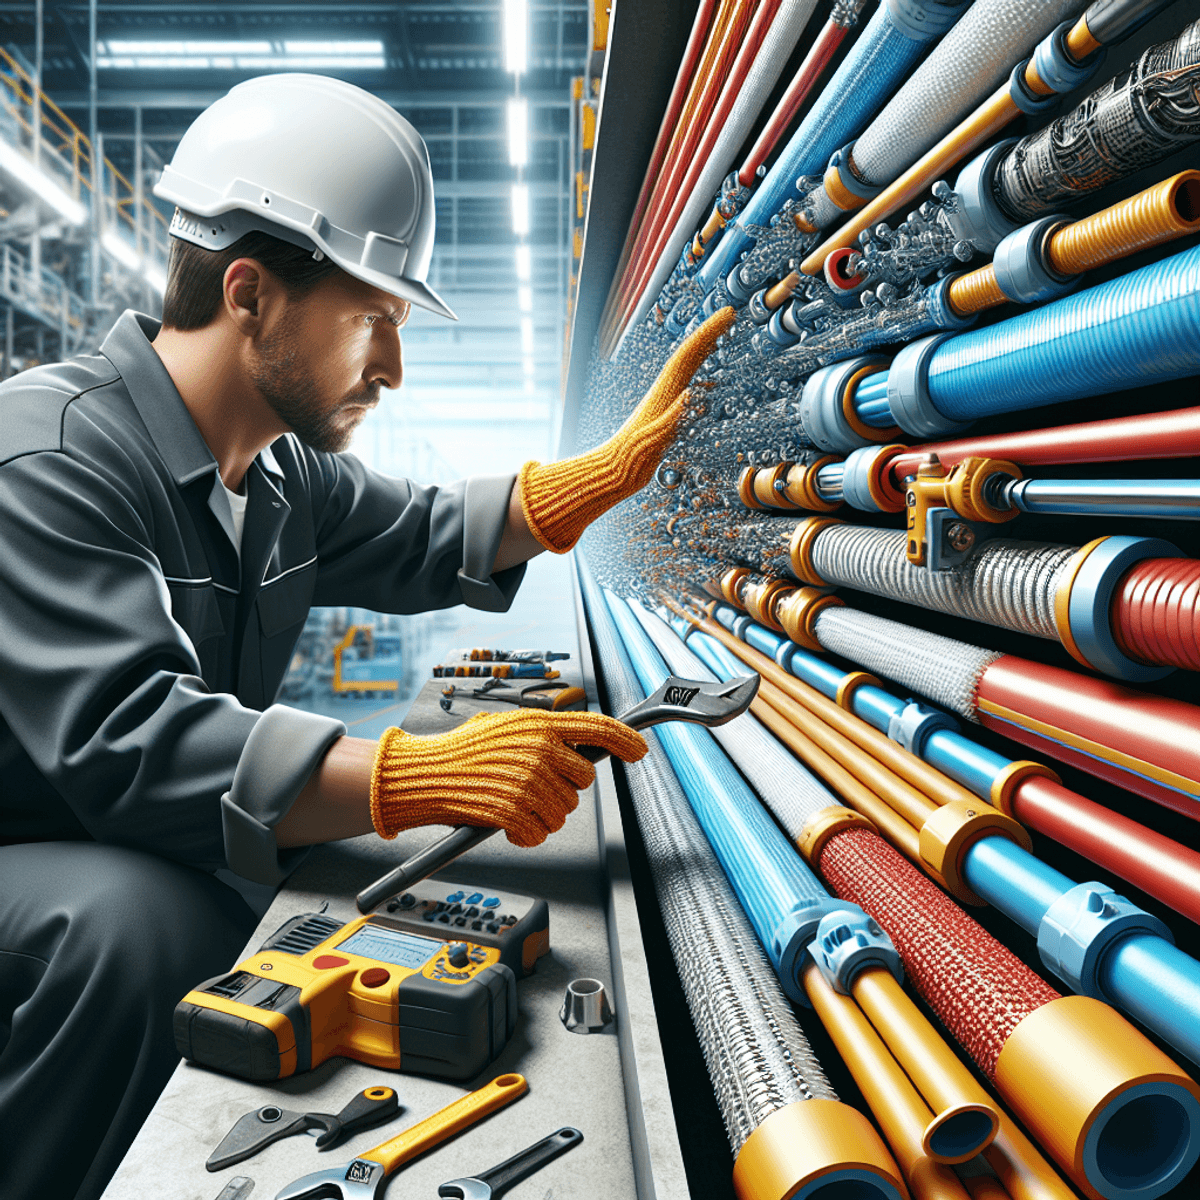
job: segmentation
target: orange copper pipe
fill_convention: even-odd
[[[853,1000],[834,991],[811,961],[803,970],[802,983],[813,1006],[868,1103],[916,1200],[970,1200],[967,1193],[951,1169],[930,1157],[923,1146],[929,1142],[929,1127],[936,1117]]]
[[[992,137],[1019,115],[1021,111],[1012,99],[1007,80],[997,91],[874,199],[811,254],[800,267],[805,274],[815,275],[820,272],[828,255],[841,246],[852,246],[860,233],[888,216],[923,192],[941,174]],[[1084,18],[1080,17],[1068,35],[1065,43],[1073,57],[1079,61],[1099,45],[1089,32]],[[1033,95],[1049,96],[1054,90],[1042,81],[1035,68],[1031,57],[1024,71],[1024,84]]]
[[[947,287],[947,301],[952,311],[958,316],[963,317],[1007,303],[1010,298],[999,288],[993,267],[990,263],[973,271],[953,278]]]
[[[1046,242],[1045,253],[1050,268],[1066,277],[1087,271],[1200,230],[1200,170],[1185,170],[1096,214],[1053,230]],[[1009,301],[999,287],[991,264],[952,280],[948,288],[948,303],[957,315],[966,316]]]
[[[743,661],[790,698],[801,705],[823,723],[903,781],[930,807],[965,801],[978,804],[978,797],[837,704],[790,674],[768,657],[739,639],[709,617],[699,623],[703,631],[718,639]]]
[[[1186,170],[1100,212],[1056,230],[1047,241],[1047,257],[1051,268],[1063,275],[1077,274],[1200,230],[1200,170]]]
[[[802,705],[764,678],[759,694],[809,738],[830,754],[910,825],[918,830],[938,808],[933,802],[902,780],[884,765],[843,736]]]
[[[882,192],[839,228],[803,261],[800,270],[809,276],[821,274],[827,256],[840,247],[853,246],[860,233],[876,224],[920,194],[949,167],[985,143],[1012,121],[1020,112],[1009,93],[1007,80],[997,91]]]
[[[1013,1200],[1069,1200],[1075,1193],[1061,1181],[1057,1173],[949,1048],[896,980],[882,967],[862,969],[850,985],[858,1005],[932,1108],[957,1103],[973,1103],[990,1107],[998,1118],[998,1129],[992,1142],[983,1153]]]
[[[800,274],[793,271],[766,292],[763,298],[763,305],[769,310],[776,310],[792,297],[800,283]]]
[[[811,770],[822,778],[834,792],[844,800],[846,805],[871,821],[887,841],[918,867],[925,869],[920,855],[918,831],[820,746],[808,737],[783,714],[769,703],[761,691],[751,705],[751,712],[793,753]]]

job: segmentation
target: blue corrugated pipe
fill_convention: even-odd
[[[1185,377],[1200,372],[1200,250],[1197,246],[1121,277],[978,330],[910,343],[889,369],[886,412],[878,400],[880,380],[874,375],[863,380],[864,409],[855,408],[866,424],[880,427],[895,423],[916,436],[928,437],[961,430],[960,422]],[[925,357],[925,370],[916,365]]]
[[[1043,964],[1075,991],[1092,995],[1133,1016],[1194,1062],[1200,1062],[1200,963],[1175,947],[1166,925],[1116,895],[1102,883],[1077,883],[1001,835],[978,839],[962,856],[961,872],[971,890],[1036,937]],[[831,698],[845,674],[727,605],[717,604],[712,613],[718,622],[816,690]],[[956,731],[938,730],[928,737],[921,757],[986,799],[992,777],[1011,761],[975,745]],[[853,692],[852,711],[886,733],[884,714],[901,711],[906,704],[880,689],[866,684]],[[710,636],[694,632],[687,645],[723,679],[746,673],[745,665]],[[958,763],[958,771],[942,765],[947,760]]]
[[[940,32],[918,41],[914,31],[903,32],[893,20],[888,2],[884,0],[748,202],[736,221],[728,226],[696,274],[707,293],[738,261],[740,254],[755,242],[746,230],[747,226],[765,225],[787,200],[798,197],[796,182],[799,177],[823,172],[831,155],[864,129]]]
[[[806,948],[824,914],[855,907],[829,896],[774,822],[708,731],[697,726],[673,722],[657,726],[654,733],[667,754],[691,806],[781,980],[785,992],[795,1003],[809,1005],[800,980]],[[605,600],[645,694],[652,694],[670,674],[656,648],[624,601],[606,591]]]

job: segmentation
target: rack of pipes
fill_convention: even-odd
[[[591,206],[573,315],[563,452],[596,446],[621,425],[680,341],[721,308],[737,315],[691,383],[691,410],[650,485],[588,530],[576,561],[607,710],[621,712],[675,674],[697,679],[761,677],[751,712],[716,731],[672,724],[653,731],[649,756],[620,775],[712,1091],[687,1111],[718,1113],[731,1151],[728,1182],[708,1179],[695,1194],[754,1200],[843,1196],[929,1200],[1149,1200],[1200,1195],[1200,473],[1200,27],[1194,4],[1164,0],[653,0],[614,5],[589,186]]]

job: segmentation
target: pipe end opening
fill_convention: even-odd
[[[1173,208],[1181,220],[1189,224],[1200,222],[1200,175],[1189,173],[1177,186],[1172,197]]]
[[[981,1106],[968,1107],[964,1105],[938,1114],[926,1129],[922,1140],[925,1153],[933,1160],[950,1164],[961,1163],[973,1157],[989,1145],[998,1130],[998,1117],[992,1109]]]
[[[1093,1144],[1088,1173],[1096,1189],[1114,1200],[1152,1200],[1173,1188],[1200,1158],[1200,1104],[1190,1092],[1176,1085],[1148,1085],[1136,1089],[1137,1094],[1113,1105],[1104,1116],[1102,1127],[1089,1139]]]

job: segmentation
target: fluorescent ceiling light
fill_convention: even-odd
[[[533,359],[529,357],[525,357],[523,360],[523,374],[526,376],[533,376],[535,368]]]
[[[524,166],[528,164],[529,150],[528,123],[528,101],[523,98],[510,98],[507,103],[507,125],[509,160],[512,166]]]
[[[526,70],[528,53],[528,23],[529,17],[527,0],[504,0],[503,11],[503,26],[505,69],[510,72],[521,74]]]
[[[154,264],[149,264],[144,268],[143,276],[153,289],[161,295],[165,294],[166,280],[166,275],[164,270],[160,267]]]
[[[531,251],[528,244],[518,244],[515,249],[516,270],[518,279],[523,282],[528,282],[531,277]]]
[[[283,46],[286,54],[319,55],[337,54],[342,55],[382,55],[384,51],[383,43],[379,41],[284,41]]]
[[[519,310],[523,313],[528,313],[532,312],[533,304],[532,290],[530,286],[523,285],[518,287],[518,292]]]
[[[512,188],[512,226],[514,234],[521,236],[528,234],[530,229],[530,203],[528,186],[523,184],[514,184]]]
[[[533,352],[533,325],[531,317],[522,317],[520,325],[522,354],[531,355]]]
[[[530,377],[526,377],[524,381],[524,394],[531,395],[535,394],[535,385],[534,380]]]
[[[141,256],[135,251],[134,247],[120,237],[112,230],[105,230],[101,237],[101,245],[115,259],[130,270],[138,270],[141,265]]]
[[[336,41],[213,41],[209,40],[145,41],[111,40],[98,45],[97,68],[128,69],[268,69],[272,68],[383,69],[386,64],[383,42],[378,40]]]
[[[86,209],[53,180],[39,170],[14,147],[0,138],[0,169],[29,189],[74,225],[82,225],[87,217]]]

